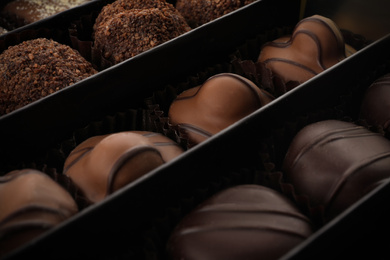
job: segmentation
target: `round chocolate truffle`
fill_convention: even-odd
[[[180,16],[180,14],[174,6],[164,0],[134,0],[130,1],[126,0],[117,0],[112,3],[104,6],[96,19],[93,27],[94,31],[105,23],[113,17],[116,14],[134,9],[145,9],[156,8],[164,12],[174,13]]]
[[[188,32],[190,28],[182,16],[177,12],[172,11],[168,8],[158,9],[160,8],[146,8],[144,9],[132,9],[113,14],[108,11],[102,13],[110,17],[103,16],[99,18],[99,22],[94,26],[94,49],[101,53],[101,56],[113,64],[116,64],[170,40],[184,33]]]
[[[255,1],[256,0],[243,0],[245,1],[234,0],[177,0],[175,6],[177,10],[181,13],[191,27],[194,28],[213,20],[231,12],[244,6]]]
[[[146,132],[131,131],[91,137],[80,144],[72,151],[65,161],[63,173],[68,176],[80,189],[84,195],[90,202],[95,203],[102,200],[107,196],[131,182],[166,162],[170,161],[183,153],[183,149],[170,139],[158,133]]]
[[[340,61],[346,58],[346,47],[343,36],[339,28],[331,19],[318,15],[314,15],[300,21],[295,27],[291,36],[285,36],[263,45],[258,58],[258,62],[263,62],[275,74],[280,77],[287,86],[290,89],[308,80],[318,74],[331,67]],[[351,47],[348,45],[348,53],[351,52]]]
[[[190,146],[200,143],[258,109],[275,99],[267,92],[261,89],[249,80],[236,74],[228,73],[221,73],[209,78],[204,84],[187,90],[177,96],[170,106],[168,115],[170,124],[178,129],[181,134],[188,140]]]
[[[310,203],[310,207],[317,208],[323,208],[323,220],[326,222],[332,219],[390,177],[390,141],[380,135],[365,128],[352,123],[335,120],[325,120],[304,127],[294,138],[287,152],[283,165],[286,181],[292,184],[296,193],[307,197]]]
[[[78,209],[75,201],[67,191],[47,175],[39,171],[31,169],[24,169],[22,170],[16,170],[0,177],[0,257],[14,250],[42,234],[77,213]]]
[[[368,124],[377,127],[381,128],[390,133],[390,73],[381,77],[372,83],[366,91],[363,98],[360,110],[360,118],[366,120]]]
[[[26,41],[18,45],[10,47],[0,54],[0,89],[0,115],[6,114],[14,110],[22,107],[32,102],[44,97],[73,84],[94,74],[97,72],[88,61],[87,61],[76,51],[67,46],[51,40],[42,38]]]
[[[240,185],[223,191],[208,199],[185,217],[175,228],[167,244],[167,251],[172,259],[221,259],[225,260],[232,259],[261,259],[266,260],[277,259],[299,244],[312,234],[312,228],[309,219],[302,214],[291,201],[279,193],[263,186],[255,185]]]

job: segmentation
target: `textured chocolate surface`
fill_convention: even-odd
[[[244,117],[270,102],[274,99],[270,94],[262,90],[249,80],[236,74],[228,73],[222,73],[209,78],[203,85],[192,88],[180,94],[171,104],[168,115],[170,124],[179,128],[179,131],[182,132],[193,146],[203,141]]]
[[[306,81],[325,70],[331,67],[340,61],[346,58],[346,49],[344,39],[340,30],[332,20],[322,16],[315,15],[301,20],[294,29],[291,37],[287,36],[283,37],[271,42],[267,43],[263,46],[258,58],[258,62],[264,62],[276,75],[280,76],[285,83],[294,87]],[[347,51],[349,53],[354,52],[349,45]]]
[[[11,172],[5,175],[0,177],[0,257],[23,245],[25,243],[39,236],[48,230],[54,227],[78,212],[76,203],[68,192],[44,173],[30,169],[26,169]]]
[[[118,63],[141,53],[187,32],[191,29],[181,15],[170,5],[161,1],[153,1],[157,3],[151,4],[149,0],[144,4],[129,3],[125,4],[122,0],[116,4],[110,5],[103,9],[99,15],[94,26],[94,48],[101,52],[102,56],[109,61],[114,64]],[[135,8],[143,5],[147,6],[156,5],[156,7],[150,8]]]
[[[210,198],[185,217],[175,228],[167,244],[167,251],[172,259],[211,259],[216,260],[221,259],[225,260],[232,259],[262,259],[266,260],[277,259],[310,236],[312,232],[310,221],[300,213],[293,203],[277,192],[266,187],[255,185],[241,185],[223,191]]]
[[[246,0],[242,1],[238,0],[201,0],[177,0],[175,6],[177,10],[181,13],[191,27],[194,28],[213,20],[231,12],[237,9],[255,1],[256,0]]]
[[[164,163],[169,161],[180,155],[184,151],[178,145],[168,138],[158,133],[132,131],[134,132],[122,132],[113,134],[91,137],[80,144],[73,150],[65,161],[63,173],[69,176],[85,195],[87,199],[94,203],[102,200],[107,196],[112,193]]]
[[[6,114],[12,111],[73,84],[98,72],[76,51],[67,46],[54,41],[43,38],[36,39],[23,42],[18,45],[10,47],[0,54],[0,84],[0,115]]]
[[[308,197],[312,207],[324,207],[324,220],[327,221],[333,218],[357,201],[380,184],[384,180],[390,177],[390,141],[378,134],[370,131],[365,128],[351,123],[334,120],[326,120],[305,127],[294,138],[286,155],[283,167],[287,181],[293,185],[297,194],[304,195]]]
[[[14,0],[5,5],[1,11],[1,15],[9,19],[11,24],[13,24],[17,27],[29,24],[51,16],[61,12],[91,1],[92,0]]]
[[[378,127],[382,128],[386,131],[390,131],[390,74],[387,74],[374,81],[366,91],[363,98],[360,110],[360,118],[366,120],[368,124]]]

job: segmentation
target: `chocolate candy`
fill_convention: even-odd
[[[93,66],[76,51],[72,49],[68,46],[49,39],[41,38],[29,40],[9,48],[0,54],[0,92],[0,115],[6,114],[53,93],[97,73]]]
[[[29,169],[16,170],[0,177],[0,257],[3,256],[42,234],[77,213],[78,209],[76,203],[68,192],[48,176],[40,171]]]
[[[277,259],[303,241],[312,234],[312,228],[309,219],[299,212],[293,203],[279,193],[263,186],[255,185],[240,185],[223,191],[210,198],[185,217],[175,228],[167,244],[167,250],[172,259],[225,259],[247,259],[262,259],[266,260]]]
[[[360,118],[366,120],[368,124],[384,129],[386,131],[390,131],[390,74],[387,74],[374,81],[366,91],[363,98],[360,110]]]
[[[190,89],[180,94],[171,104],[168,115],[170,123],[174,126],[189,140],[190,146],[198,144],[232,124],[270,102],[274,99],[270,94],[256,86],[253,82],[238,75],[230,73],[221,73],[210,78],[202,85]]]
[[[288,150],[283,164],[286,180],[292,184],[297,194],[307,196],[311,207],[323,207],[323,221],[331,220],[380,184],[386,179],[390,177],[390,141],[378,134],[370,131],[365,128],[352,123],[335,120],[325,120],[305,127],[294,138]]]
[[[126,3],[123,1],[110,5],[103,9],[94,26],[94,48],[107,60],[113,64],[116,64],[141,53],[187,32],[191,29],[177,10],[171,5],[162,1],[155,0],[156,4],[148,3],[142,4],[142,1]],[[145,5],[145,9],[140,7]],[[148,6],[157,6],[152,8]]]
[[[271,69],[273,73],[280,77],[290,89],[306,81],[325,70],[331,67],[346,57],[346,51],[345,44],[342,33],[333,21],[323,16],[315,15],[304,19],[299,22],[294,29],[291,37],[283,37],[272,42],[267,43],[263,46],[258,59],[259,62],[264,62],[267,67]],[[349,45],[348,52],[351,49]]]
[[[242,7],[246,5],[255,1],[256,0],[243,0],[239,1],[235,0],[220,0],[216,1],[204,0],[177,0],[175,6],[183,16],[191,27],[194,28],[204,24],[222,16]]]
[[[146,132],[131,131],[91,137],[80,144],[73,150],[65,161],[63,173],[70,177],[73,182],[78,186],[88,200],[93,203],[103,200],[107,196],[117,190],[166,162],[170,161],[179,155],[183,152],[182,148],[168,138],[158,133]]]

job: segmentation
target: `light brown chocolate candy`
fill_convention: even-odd
[[[171,105],[169,111],[168,117],[171,124],[177,127],[188,139],[191,145],[195,145],[202,142],[213,135],[217,133],[275,99],[272,95],[261,89],[249,80],[236,74],[228,73],[222,73],[209,78],[203,85],[192,88],[178,95]]]
[[[89,201],[93,203],[100,201],[110,194],[166,162],[170,161],[182,153],[183,149],[167,137],[157,133],[147,132],[130,131],[106,135],[91,137],[80,144],[73,150],[65,161],[63,173],[70,177],[73,182],[79,187]]]
[[[21,246],[27,242],[37,237],[77,213],[78,209],[76,203],[69,193],[47,175],[39,171],[31,169],[26,169],[22,170],[16,170],[0,177],[0,257]]]
[[[294,29],[291,37],[288,36],[282,37],[274,41],[267,43],[263,46],[258,58],[258,62],[264,62],[267,67],[271,69],[273,73],[281,77],[285,84],[294,87],[308,80],[318,74],[331,67],[340,61],[346,58],[346,46],[341,32],[337,25],[330,19],[319,15],[315,15],[301,20]],[[349,45],[347,51],[349,53],[354,52]]]

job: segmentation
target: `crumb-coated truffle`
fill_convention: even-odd
[[[175,6],[177,10],[181,13],[191,27],[194,28],[220,17],[233,11],[250,3],[254,2],[256,0],[192,0],[177,0]]]
[[[258,62],[263,62],[275,74],[280,77],[287,86],[290,89],[308,80],[318,74],[331,67],[340,61],[346,58],[346,45],[342,34],[339,28],[331,19],[318,15],[314,15],[301,20],[295,27],[291,36],[285,36],[263,45],[258,58]],[[348,53],[352,51],[349,45]]]
[[[176,11],[168,7],[161,8],[157,7],[149,8],[133,8],[127,9],[121,5],[113,5],[114,10],[108,9],[103,9],[94,26],[94,49],[101,52],[102,57],[114,64],[118,63],[159,45],[180,35],[187,32],[191,29],[181,15]],[[163,1],[157,1],[157,6],[162,5]],[[123,11],[116,12],[116,8]]]
[[[64,221],[74,215],[78,212],[77,204],[71,196],[65,189],[44,173],[33,169],[24,169],[10,172],[5,175],[0,177],[0,257],[14,250]]]
[[[125,0],[117,0],[112,3],[108,4],[103,7],[95,21],[93,28],[95,30],[100,26],[112,18],[112,16],[116,14],[134,9],[145,9],[156,8],[162,11],[167,12],[171,12],[181,15],[174,6],[164,0],[131,0],[133,1]]]
[[[335,120],[325,120],[305,126],[294,138],[287,152],[283,165],[286,181],[292,184],[296,193],[307,197],[310,202],[310,206],[316,208],[323,208],[323,220],[326,222],[332,219],[390,177],[390,141],[381,135],[370,131],[364,127],[352,123]]]
[[[14,110],[71,85],[96,73],[98,73],[88,61],[87,61],[76,51],[67,46],[51,40],[42,38],[26,41],[14,46],[12,46],[0,54],[0,91],[0,115],[6,114]]]
[[[253,82],[239,75],[231,73],[221,73],[211,77],[201,85],[187,90],[177,96],[175,100],[171,103],[168,114],[169,122],[172,126],[178,128],[178,130],[188,141],[190,146],[198,144],[244,117],[270,102],[275,98],[272,95],[256,86]]]
[[[388,132],[390,132],[390,73],[379,78],[372,83],[366,91],[365,91],[360,109],[360,118],[366,120],[368,124],[377,127],[379,127]]]
[[[63,173],[68,176],[80,189],[88,200],[93,203],[103,200],[107,196],[131,182],[166,162],[170,161],[180,155],[184,151],[181,147],[169,138],[161,134],[157,133],[141,131],[130,131],[91,137],[80,144],[72,151],[65,161]]]
[[[176,226],[169,239],[167,246],[167,250],[171,259],[207,259],[220,260],[255,259],[270,260],[277,259],[299,244],[312,234],[312,228],[310,220],[300,212],[292,202],[281,194],[264,186],[256,185],[240,185],[222,191],[207,200],[190,213]]]
[[[92,0],[13,0],[4,6],[1,11],[2,16],[9,20],[10,24],[14,24],[16,28],[17,27],[35,22],[75,7],[88,2]]]

